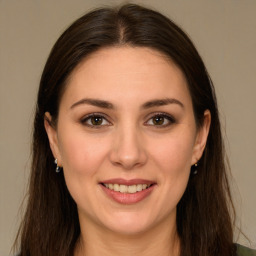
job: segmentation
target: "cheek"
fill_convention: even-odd
[[[188,129],[190,128],[185,126],[180,129],[180,132],[174,133],[161,141],[157,145],[155,142],[151,142],[159,147],[154,147],[154,149],[151,154],[159,171],[160,181],[164,186],[165,191],[166,195],[170,194],[173,196],[173,200],[179,201],[186,188],[190,173],[191,167],[191,160],[193,155],[194,137],[193,129]]]
[[[162,198],[159,202],[159,207],[165,206],[169,205],[169,207],[164,207],[163,212],[168,214],[170,210],[175,208],[180,200],[187,186],[190,174],[191,166],[191,160],[193,152],[193,140],[191,136],[187,136],[181,133],[180,135],[171,136],[167,139],[166,139],[153,151],[155,164],[159,171],[159,187],[161,188],[161,192]]]
[[[187,171],[190,167],[191,161],[193,154],[194,138],[193,136],[189,136],[185,132],[181,133],[171,136],[163,138],[163,140],[157,142],[152,142],[153,145],[159,145],[152,147],[154,149],[150,152],[158,165],[162,167],[161,169],[168,174],[180,175],[183,171]]]
[[[107,141],[103,141],[98,138],[93,138],[90,136],[86,136],[86,134],[77,132],[70,132],[71,136],[64,136],[60,137],[60,149],[63,165],[65,172],[72,172],[72,175],[93,175],[97,170],[100,165],[104,159],[107,152],[108,145]]]
[[[179,143],[177,144],[172,144],[176,147],[168,147],[159,152],[158,159],[157,158],[158,164],[162,176],[161,183],[165,184],[165,188],[167,193],[171,192],[173,198],[180,198],[186,188],[190,172],[191,167],[190,165],[191,151],[181,147]],[[180,146],[177,151],[176,146]]]
[[[87,136],[83,133],[75,132],[70,132],[71,136],[66,134],[60,137],[60,149],[63,165],[63,170],[66,184],[71,195],[78,206],[88,210],[92,207],[90,198],[92,194],[97,193],[95,189],[95,184],[97,184],[98,180],[97,178],[99,175],[103,161],[105,161],[109,146],[108,141],[92,138],[92,136]]]

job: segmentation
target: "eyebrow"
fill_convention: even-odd
[[[74,103],[70,108],[72,109],[77,106],[86,104],[102,108],[109,109],[114,109],[114,105],[111,103],[107,101],[98,99],[85,98],[80,100],[79,101]],[[166,98],[162,99],[157,99],[149,101],[143,104],[141,108],[144,109],[150,109],[148,108],[163,106],[171,104],[176,104],[184,108],[184,107],[183,103],[176,99],[172,98]]]
[[[75,103],[71,106],[71,109],[77,106],[85,104],[91,105],[102,108],[109,109],[114,109],[114,107],[112,103],[102,100],[96,99],[85,98],[83,99],[82,99]]]
[[[173,98],[166,98],[162,99],[158,99],[150,101],[147,102],[142,105],[143,110],[144,109],[148,109],[149,108],[163,106],[171,104],[176,104],[182,107],[183,108],[184,108],[184,104],[178,100]]]

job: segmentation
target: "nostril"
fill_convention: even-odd
[[[134,129],[132,129],[129,124],[129,128],[125,129],[118,134],[117,133],[115,139],[113,142],[110,153],[110,160],[112,163],[114,165],[122,167],[123,169],[130,170],[134,168],[134,167],[138,167],[144,165],[147,159],[145,148],[144,149],[142,138],[138,135],[138,131]]]
[[[146,162],[147,158],[145,153],[141,151],[142,152],[133,152],[129,154],[129,153],[122,152],[118,151],[120,152],[112,152],[110,158],[110,160],[114,165],[123,167],[125,169],[129,170],[135,168],[133,167],[138,167],[144,165]]]

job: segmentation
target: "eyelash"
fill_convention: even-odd
[[[91,128],[95,128],[98,129],[102,127],[103,126],[107,126],[111,125],[111,122],[109,122],[107,117],[104,114],[100,113],[92,113],[94,114],[89,114],[82,118],[82,120],[80,121],[82,124],[87,126]],[[104,121],[102,122],[106,122],[109,124],[104,124],[96,125],[90,124],[86,122],[90,121],[90,119],[92,124],[92,118],[94,117],[100,118]]]
[[[150,126],[154,126],[158,128],[162,128],[170,126],[170,125],[175,123],[176,121],[172,116],[166,113],[160,112],[158,113],[156,113],[152,114],[150,118],[143,124]],[[103,126],[107,126],[111,125],[111,122],[109,122],[107,117],[104,114],[100,113],[92,113],[94,114],[89,114],[82,118],[82,120],[80,121],[82,124],[87,126],[91,128],[95,128],[98,129],[102,127]],[[158,125],[154,124],[149,124],[149,121],[156,117],[163,118],[165,123],[167,119],[167,123]],[[92,118],[95,117],[99,118],[103,120],[103,122],[107,122],[107,124],[103,124],[95,125],[92,124]],[[88,122],[89,120],[91,123],[90,125]]]
[[[145,122],[145,124],[150,126],[154,126],[158,128],[164,128],[170,126],[170,125],[175,123],[176,121],[173,116],[172,116],[168,114],[163,112],[158,112],[160,113],[155,113],[149,118],[147,122]],[[154,118],[157,118],[155,117],[160,117],[164,118],[164,121],[165,123],[167,119],[167,123],[162,125],[148,124],[147,123]]]

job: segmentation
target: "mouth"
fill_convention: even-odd
[[[152,184],[139,184],[129,185],[119,184],[105,183],[101,183],[102,185],[110,190],[117,192],[124,193],[132,194],[143,191],[143,190],[147,189],[152,186],[154,185]]]
[[[121,204],[133,204],[141,201],[148,197],[154,189],[156,184],[155,182],[146,180],[136,179],[132,180],[116,179],[111,179],[113,180],[104,181],[99,183],[101,186],[106,195],[113,200]]]

